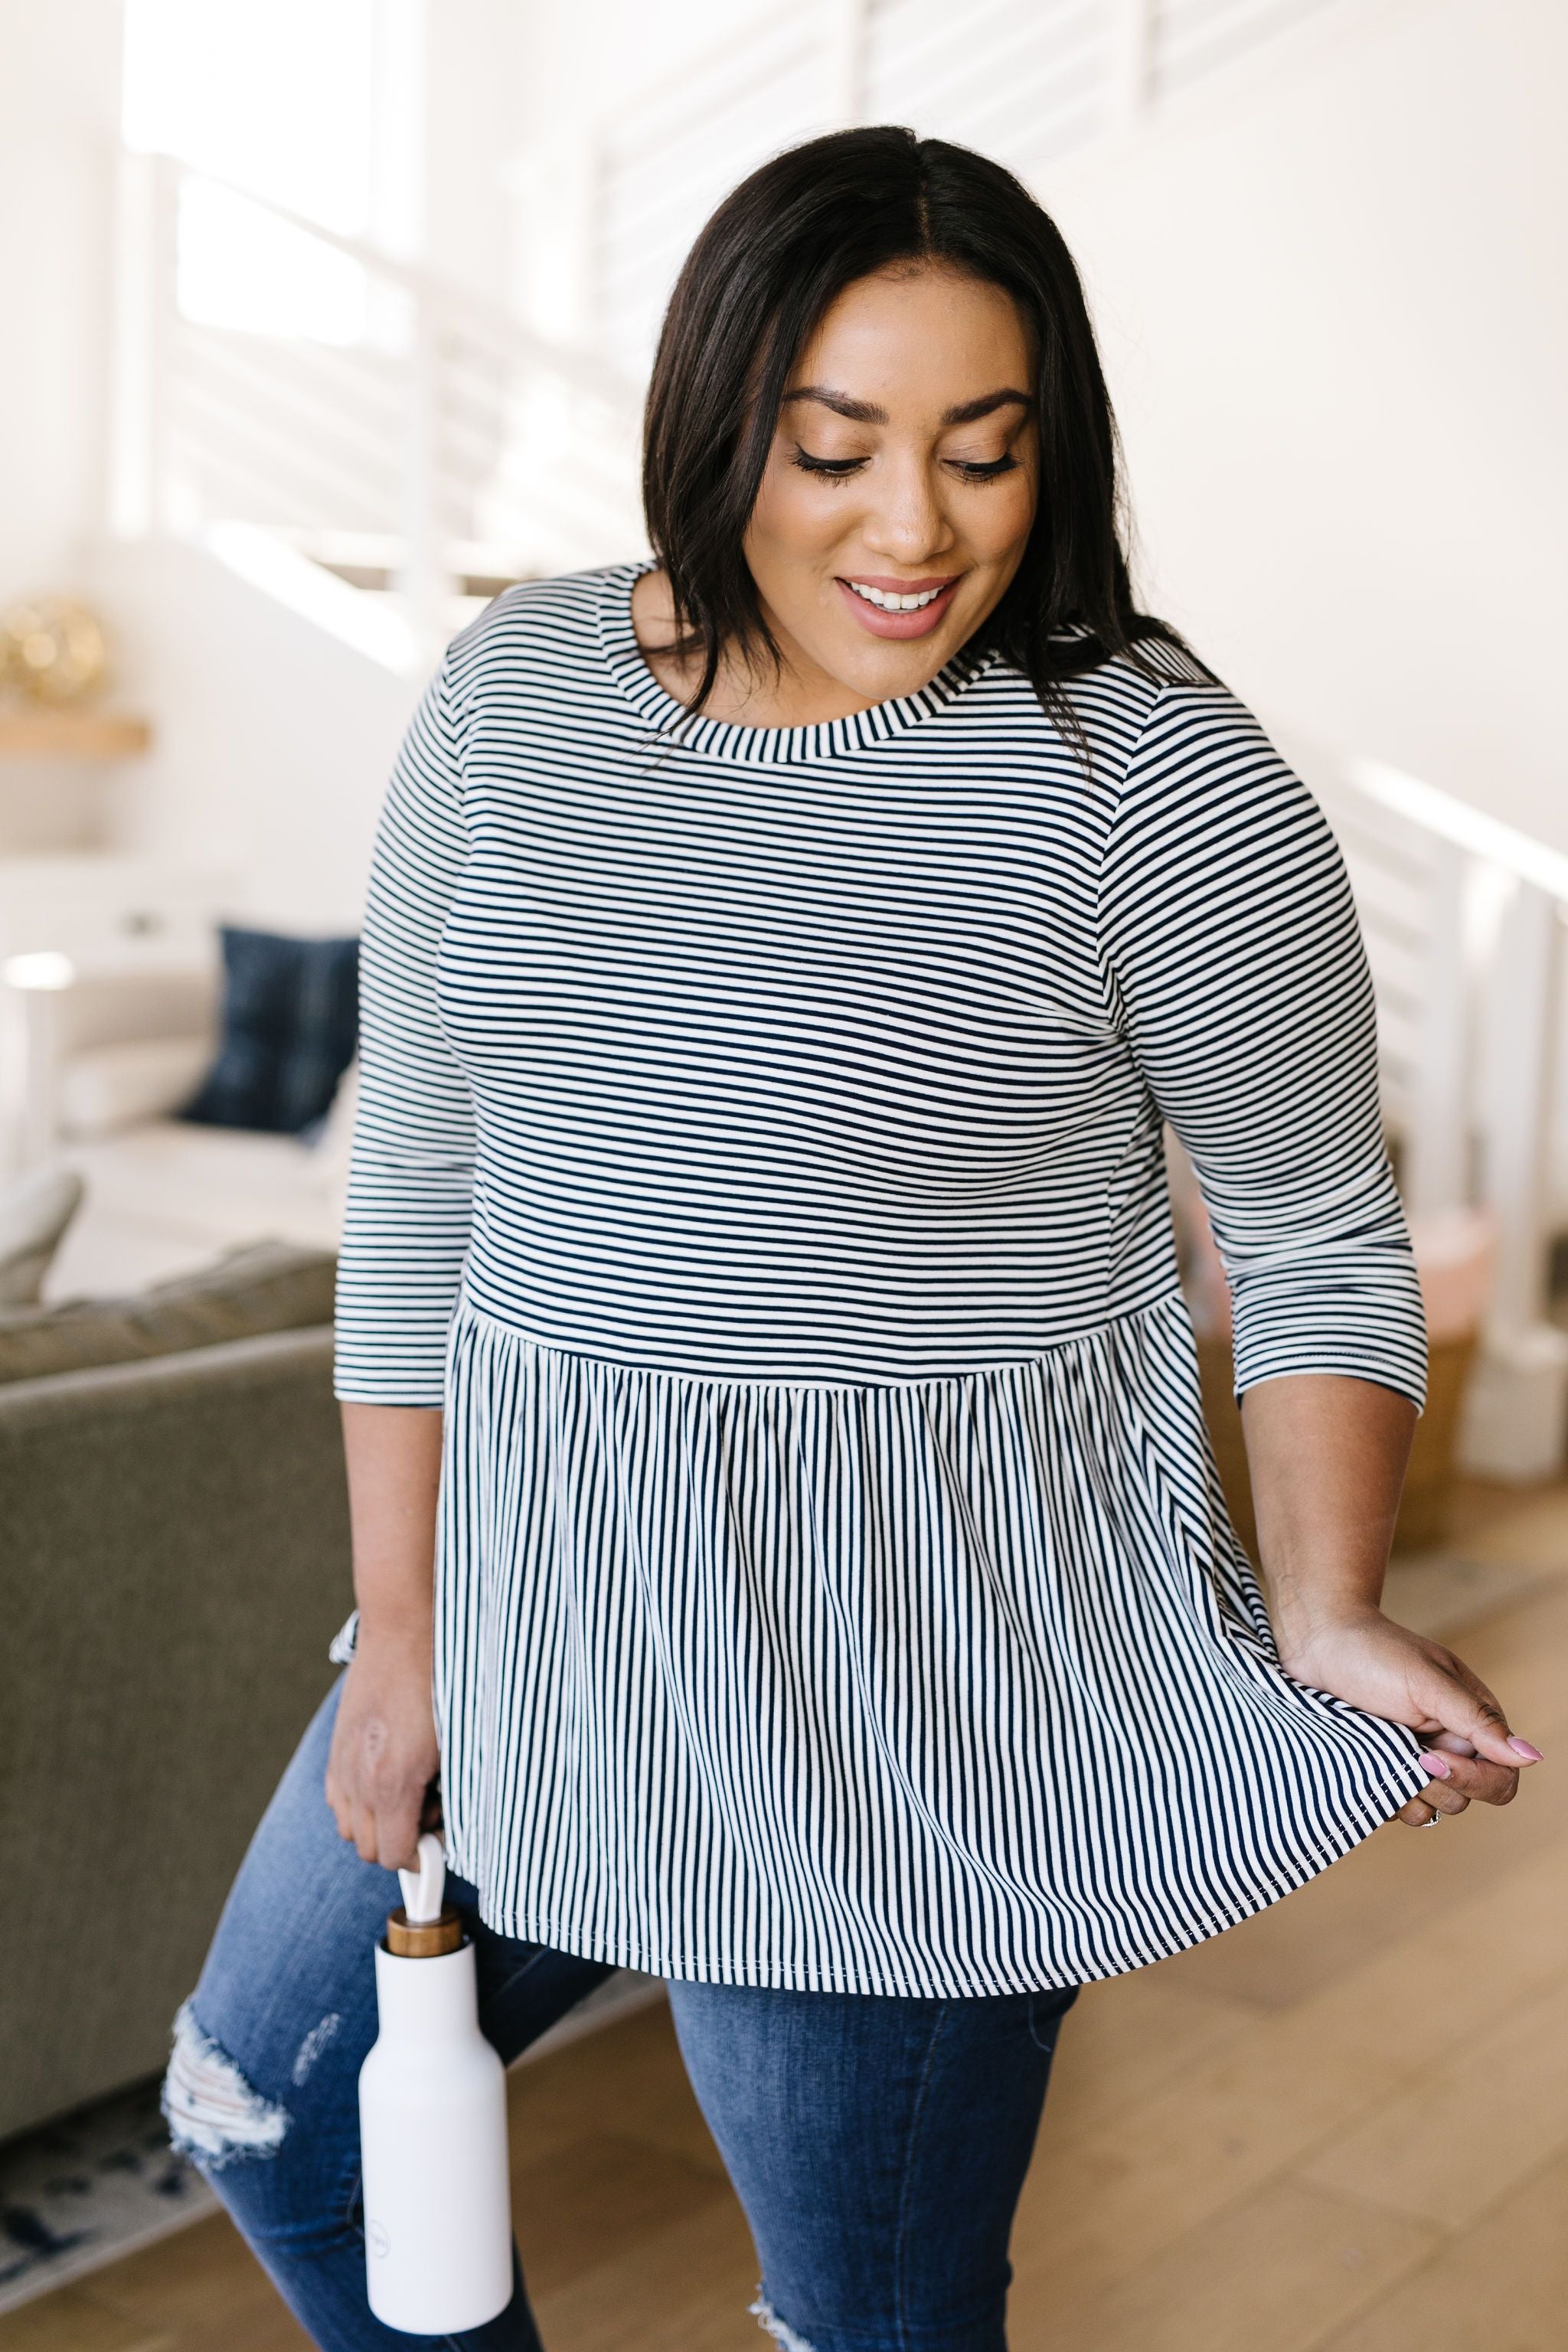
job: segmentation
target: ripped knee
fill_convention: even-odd
[[[759,2288],[757,2298],[748,2306],[749,2313],[756,2318],[761,2328],[773,2336],[783,2352],[814,2352],[814,2347],[782,2319]]]
[[[173,2048],[160,2101],[173,2147],[206,2173],[241,2158],[272,2157],[281,2145],[291,2120],[286,2109],[257,2092],[226,2053],[205,2032],[187,2000],[174,2020]]]

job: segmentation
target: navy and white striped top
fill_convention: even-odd
[[[1182,1949],[1300,1885],[1426,1785],[1415,1736],[1287,1679],[1217,1486],[1173,1244],[1162,1139],[1169,1119],[1197,1167],[1234,1293],[1237,1389],[1284,1372],[1352,1372],[1425,1402],[1426,1334],[1412,1255],[1381,1133],[1370,977],[1339,851],[1318,805],[1238,700],[1173,648],[1150,645],[1156,679],[1115,658],[1068,688],[1093,752],[1093,780],[1024,677],[995,657],[952,665],[921,692],[821,726],[755,729],[688,715],[654,678],[635,643],[632,563],[508,591],[452,644],[406,734],[377,835],[363,948],[363,1087],[338,1286],[338,1395],[447,1410],[437,1572],[437,1700],[450,1862],[501,1931],[666,1975],[778,1986],[958,1996],[1085,1981]]]

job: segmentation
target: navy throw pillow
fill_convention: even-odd
[[[220,930],[226,978],[222,1037],[215,1065],[180,1117],[198,1123],[298,1134],[323,1116],[358,1045],[358,942],[356,939],[303,939],[226,926]]]

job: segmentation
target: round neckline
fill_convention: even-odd
[[[694,714],[659,683],[637,643],[630,607],[636,581],[658,566],[651,556],[608,568],[603,576],[597,616],[604,657],[627,700],[657,734],[673,738],[681,748],[713,757],[748,759],[767,763],[824,759],[869,748],[896,737],[949,706],[998,658],[993,648],[971,656],[962,647],[925,687],[831,720],[801,725],[760,727]]]

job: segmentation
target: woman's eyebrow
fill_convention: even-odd
[[[1004,406],[1017,405],[1027,408],[1032,405],[1031,396],[1026,393],[1011,387],[1001,389],[967,403],[951,408],[944,412],[942,421],[944,425],[961,425],[977,421]]]
[[[880,425],[889,422],[886,409],[823,385],[807,385],[785,393],[782,405],[800,401],[813,401],[852,421]],[[944,426],[973,423],[1006,405],[1031,406],[1031,395],[1015,388],[1005,387],[948,409],[940,420]]]
[[[808,385],[786,392],[781,404],[807,400],[816,403],[850,420],[873,424],[886,424],[889,420],[886,410],[874,404],[856,399],[849,395],[821,385]]]

